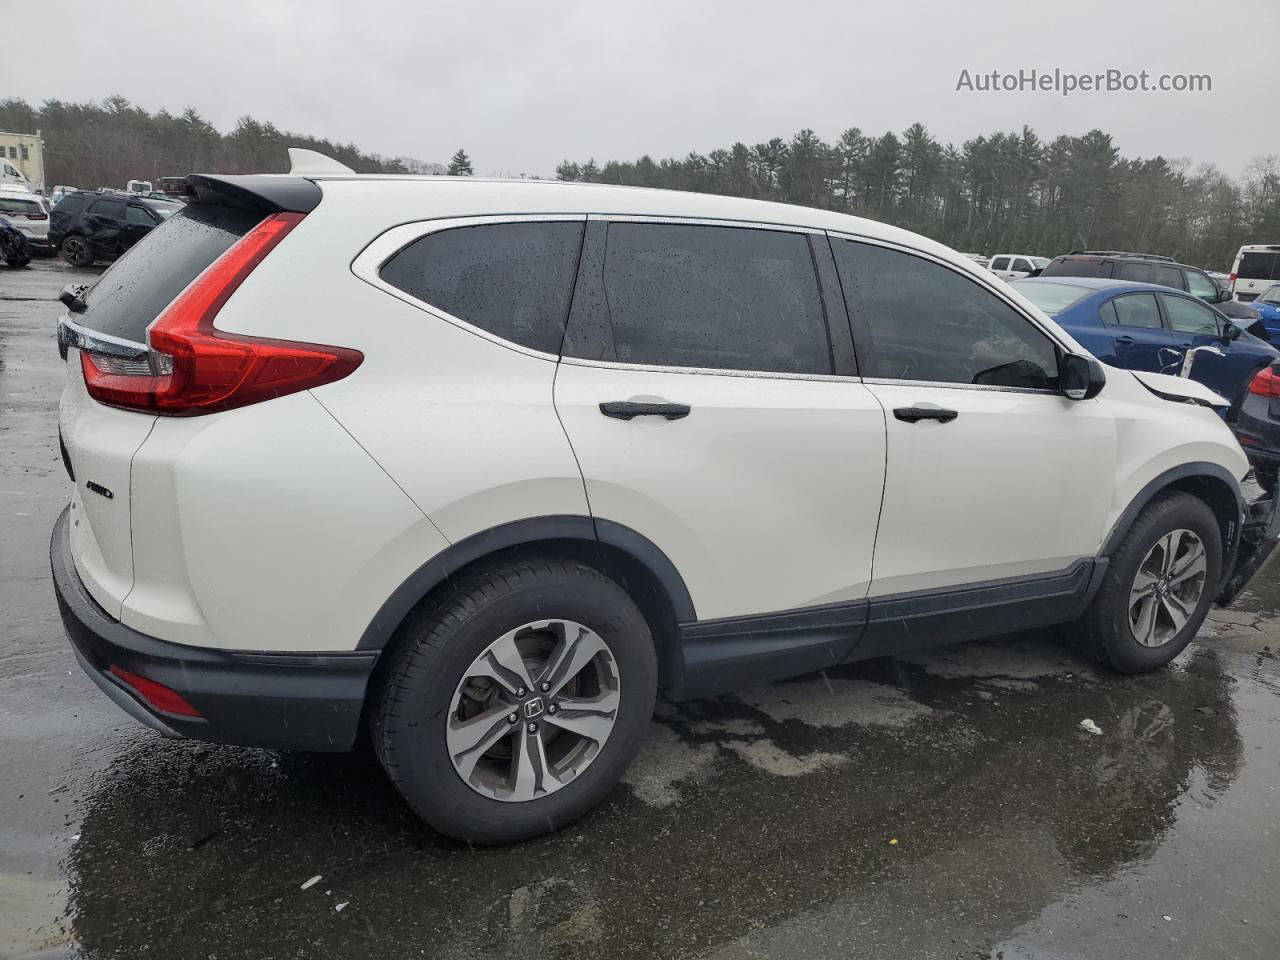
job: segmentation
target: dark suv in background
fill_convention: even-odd
[[[115,259],[180,208],[180,203],[131,197],[123,194],[87,192],[79,192],[66,195],[51,212],[49,238],[52,248],[60,251],[65,261],[72,266],[85,267],[100,259]]]
[[[1039,276],[1044,278],[1059,277],[1082,277],[1118,279],[1167,286],[1187,292],[1209,303],[1218,304],[1231,299],[1231,292],[1220,287],[1202,268],[1178,263],[1169,257],[1148,254],[1113,251],[1075,251],[1069,254],[1055,257]]]

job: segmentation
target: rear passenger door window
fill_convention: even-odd
[[[1103,305],[1102,312],[1104,322],[1113,325],[1150,329],[1160,329],[1162,325],[1154,294],[1131,294],[1118,297]]]
[[[1154,269],[1150,263],[1123,262],[1117,265],[1116,278],[1129,281],[1148,283],[1156,282]]]
[[[90,211],[92,215],[114,221],[123,221],[125,217],[126,203],[116,200],[99,200]]]
[[[849,240],[832,240],[840,279],[858,337],[859,363],[864,375],[871,378],[1051,390],[1057,389],[1057,351],[1052,341],[1026,318],[992,292],[950,268],[916,255],[885,247]]]
[[[382,266],[378,275],[385,282],[425,304],[499,338],[542,353],[559,354],[583,235],[581,220],[560,222],[507,222],[457,227],[426,234],[395,253]]]
[[[793,374],[830,374],[834,368],[812,254],[806,234],[762,229],[664,223],[615,222],[609,223],[602,283],[617,362],[655,366]]]
[[[1155,283],[1177,289],[1184,289],[1184,278],[1183,271],[1177,267],[1156,265],[1153,269]]]

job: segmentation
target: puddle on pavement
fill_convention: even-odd
[[[474,849],[442,839],[412,818],[368,757],[286,755],[154,740],[132,749],[95,783],[82,807],[81,835],[65,865],[71,885],[72,931],[88,957],[324,955],[368,957],[369,950],[439,957],[670,957],[714,954],[745,938],[856,897],[872,912],[847,920],[850,941],[931,908],[985,917],[980,934],[993,937],[1035,916],[1068,886],[1099,882],[1149,856],[1178,816],[1179,804],[1193,785],[1199,802],[1212,802],[1234,779],[1243,759],[1229,677],[1216,653],[1198,648],[1175,670],[1129,680],[1102,676],[1048,644],[971,646],[914,662],[875,661],[731,697],[662,708],[645,753],[603,806],[555,836],[503,849]],[[948,864],[963,864],[964,882],[928,894],[928,878]],[[1104,731],[1097,737],[1077,727],[1088,716]],[[906,877],[925,898],[904,898]]]

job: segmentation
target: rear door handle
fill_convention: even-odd
[[[893,412],[896,419],[909,423],[913,423],[923,420],[933,420],[945,423],[955,420],[959,413],[954,410],[931,407],[924,407],[914,406],[895,408]]]
[[[688,417],[692,407],[684,404],[664,402],[648,402],[614,401],[599,403],[599,409],[603,415],[617,419],[628,420],[642,416],[659,416],[671,421]]]
[[[1135,342],[1135,338],[1125,335],[1114,337],[1115,343],[1123,345],[1130,345]]]

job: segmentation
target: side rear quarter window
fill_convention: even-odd
[[[502,339],[545,353],[558,354],[563,337],[583,233],[582,221],[501,223],[464,226],[425,235],[397,252],[381,266],[380,279],[422,302]]]
[[[833,363],[819,287],[807,234],[762,229],[679,224],[610,222],[603,274],[604,298],[618,362],[662,366],[795,374],[831,374]]]
[[[863,375],[873,378],[1052,390],[1057,388],[1057,350],[1050,338],[1019,312],[980,284],[940,264],[906,252],[850,240],[832,240],[841,282],[855,328]]]

